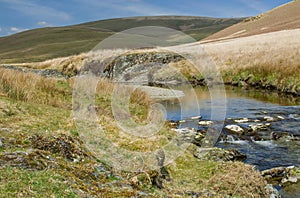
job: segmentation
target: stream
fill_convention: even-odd
[[[219,138],[216,147],[228,149],[233,148],[238,150],[247,155],[247,159],[243,162],[253,165],[260,171],[281,166],[287,167],[293,165],[300,166],[300,98],[289,96],[280,95],[277,93],[253,89],[249,90],[245,90],[237,87],[226,87],[226,94],[216,94],[206,88],[200,87],[193,88],[181,87],[176,88],[185,92],[185,97],[176,101],[164,101],[163,104],[166,109],[166,114],[167,120],[180,121],[179,128],[191,127],[198,130],[207,129],[208,126],[203,126],[199,125],[199,121],[213,121],[215,125],[219,124],[230,125],[237,125],[246,130],[257,125],[266,126],[266,127],[256,130],[255,134],[251,133],[244,135],[238,135],[234,133],[230,133],[223,129],[222,134]],[[284,197],[300,197],[300,191],[299,184],[292,185],[285,189],[281,189],[278,185],[276,187]],[[226,114],[225,119],[216,120],[212,119],[213,112],[223,112],[225,108]],[[218,100],[218,97],[225,101],[226,107],[215,105],[212,108],[213,100]],[[191,119],[191,117],[201,115],[201,119]]]

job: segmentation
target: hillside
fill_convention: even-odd
[[[260,34],[278,31],[291,29],[295,29],[300,28],[300,17],[299,13],[300,7],[300,1],[292,1],[292,2],[285,4],[267,12],[254,17],[249,18],[239,23],[227,28],[208,37],[203,40],[203,42],[208,42],[217,40],[221,40],[231,38],[243,37]]]
[[[114,33],[135,27],[144,26],[161,26],[171,28],[182,31],[187,34],[198,40],[200,40],[212,34],[241,21],[243,19],[223,19],[217,18],[195,17],[171,16],[161,16],[157,17],[136,17],[115,19],[103,20],[76,25],[63,27],[56,27],[36,29],[23,32],[6,37],[0,38],[0,63],[9,63],[24,62],[41,61],[53,58],[67,56],[77,54],[91,50],[96,44]]]

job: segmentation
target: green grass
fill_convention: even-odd
[[[182,31],[191,36],[197,40],[201,40],[207,36],[241,21],[243,19],[223,19],[199,17],[182,17],[176,16],[174,17],[143,17],[119,19],[104,20],[81,24],[72,26],[60,27],[43,28],[31,30],[5,37],[0,37],[0,63],[5,63],[36,62],[58,57],[64,57],[89,51],[101,41],[114,33],[122,31],[130,28],[144,26],[162,26]]]
[[[25,170],[9,167],[4,168],[0,168],[0,191],[1,197],[67,197],[71,198],[76,196],[75,192],[65,183],[63,177],[55,173],[50,170],[44,171],[35,171]]]

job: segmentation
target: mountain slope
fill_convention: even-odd
[[[292,2],[285,4],[267,12],[257,16],[246,19],[242,22],[234,25],[212,35],[204,39],[203,42],[207,42],[232,38],[242,37],[260,34],[278,31],[290,29],[295,29],[300,28],[300,13],[299,15],[300,7],[300,1],[292,1]]]
[[[243,19],[225,19],[201,17],[166,16],[160,16],[158,17],[136,17],[115,19],[103,20],[76,25],[63,27],[55,27],[30,30],[6,37],[0,38],[0,63],[26,62],[37,61],[41,61],[57,57],[67,56],[77,54],[91,50],[93,47],[101,41],[114,33],[135,27],[144,26],[162,26],[182,31],[198,40],[200,40],[209,35],[241,21]]]

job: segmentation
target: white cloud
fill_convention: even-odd
[[[70,20],[71,16],[68,14],[62,11],[57,10],[53,8],[38,4],[31,0],[0,0],[0,2],[6,3],[10,9],[16,10],[17,11],[26,15],[35,17],[53,19],[66,21]]]
[[[46,27],[47,26],[53,26],[51,24],[45,21],[41,21],[37,22],[37,25]]]
[[[28,30],[28,29],[19,28],[15,27],[11,27],[9,30],[11,31],[9,32],[16,33]]]

